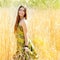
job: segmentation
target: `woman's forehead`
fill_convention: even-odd
[[[24,10],[24,7],[22,7],[18,10]]]

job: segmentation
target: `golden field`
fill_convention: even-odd
[[[39,55],[39,59],[37,60],[60,60],[60,9],[55,9],[57,10],[51,9],[42,10],[38,9],[29,9],[28,7],[27,11],[28,15],[27,13],[28,17],[28,21],[27,19],[28,23],[28,30],[30,38],[32,41],[34,45],[38,55]],[[16,43],[17,45],[16,40],[14,34],[13,30],[14,32],[14,25],[16,20],[14,19],[16,19],[17,9],[17,8],[12,7],[10,8],[0,8],[0,60],[12,60],[12,57],[13,55],[16,51],[16,46],[17,48]]]

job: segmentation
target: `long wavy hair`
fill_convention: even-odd
[[[19,6],[17,14],[16,20],[14,28],[14,34],[16,32],[17,28],[18,25],[21,19],[20,20],[19,12],[20,8],[24,7],[22,8],[24,8],[24,12],[25,12],[24,18],[27,19],[26,7],[25,9],[25,7],[21,5],[22,6]]]

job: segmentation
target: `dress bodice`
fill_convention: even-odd
[[[19,26],[18,24],[16,34],[15,35],[17,39],[17,42],[23,45],[24,45],[24,40],[25,42],[24,38],[25,39],[24,35],[23,28],[20,24]]]

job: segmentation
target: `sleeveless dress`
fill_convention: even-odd
[[[17,40],[17,50],[15,54],[13,56],[13,60],[37,60],[38,58],[37,59],[37,54],[32,43],[30,39],[29,38],[29,42],[28,46],[29,52],[26,52],[24,49],[25,40],[23,39],[25,39],[24,36],[23,27],[22,26],[18,24],[16,34],[15,32],[15,36]]]

